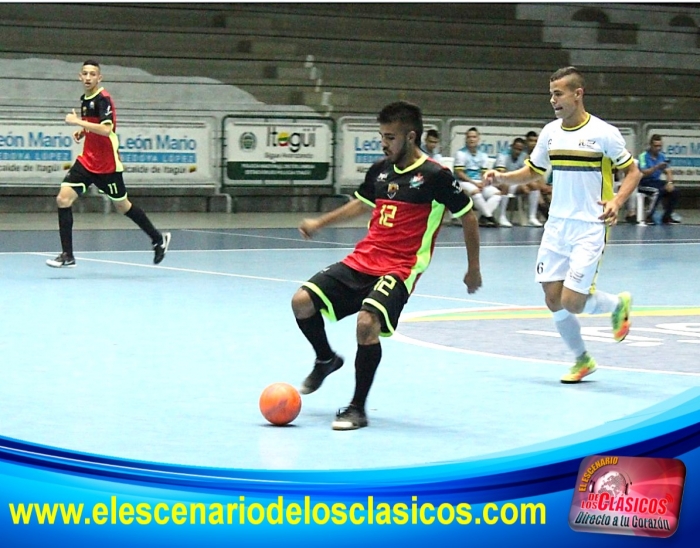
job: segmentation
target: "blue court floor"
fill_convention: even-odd
[[[641,412],[700,383],[700,291],[700,225],[654,226],[620,225],[613,230],[597,285],[606,292],[632,291],[635,302],[631,335],[621,345],[611,342],[608,317],[581,317],[584,333],[601,369],[578,386],[558,383],[573,359],[557,336],[532,272],[541,228],[481,229],[483,289],[470,296],[461,282],[467,261],[459,227],[443,227],[433,263],[416,287],[395,337],[383,341],[383,358],[367,405],[371,427],[353,432],[335,432],[329,427],[337,408],[347,405],[354,387],[354,317],[327,327],[331,343],[347,362],[317,393],[304,397],[301,415],[288,428],[268,426],[258,410],[258,396],[270,382],[289,382],[297,387],[312,367],[313,353],[294,322],[289,302],[298,285],[320,269],[344,257],[364,232],[362,225],[325,229],[312,241],[303,241],[294,227],[303,215],[289,216],[276,227],[266,226],[262,214],[249,223],[208,222],[207,214],[154,216],[157,226],[174,234],[166,261],[154,267],[148,238],[124,219],[110,216],[76,217],[75,245],[77,269],[48,269],[43,261],[58,254],[59,242],[53,214],[30,224],[17,217],[0,226],[0,351],[0,436],[90,453],[166,463],[256,469],[342,469],[394,467],[481,458],[564,437]]]

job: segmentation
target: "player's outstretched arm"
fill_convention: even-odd
[[[367,206],[358,199],[354,199],[340,207],[321,216],[315,219],[304,219],[299,226],[299,230],[302,236],[306,239],[310,239],[317,231],[326,226],[347,220],[357,217],[366,212]]]
[[[468,269],[463,280],[467,288],[469,294],[475,293],[482,285],[482,281],[480,269],[480,238],[477,218],[472,210],[462,216],[462,222],[464,238],[467,251],[468,265]]]
[[[527,165],[517,170],[505,173],[494,169],[487,170],[484,174],[482,179],[486,184],[497,185],[502,183],[517,184],[526,184],[536,180],[541,176]]]

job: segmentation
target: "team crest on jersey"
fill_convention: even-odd
[[[384,181],[387,179],[388,173],[384,172],[378,175],[377,180],[379,182]]]
[[[597,141],[593,140],[580,140],[579,143],[579,147],[582,148],[593,148]]]
[[[393,199],[399,189],[399,185],[396,183],[389,183],[387,190],[387,196],[391,199]]]
[[[415,175],[410,179],[409,184],[410,188],[418,188],[423,184],[424,180],[424,178],[422,174],[419,173]]]

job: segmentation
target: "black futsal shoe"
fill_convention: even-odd
[[[300,393],[306,395],[315,392],[322,384],[326,377],[342,367],[344,363],[344,359],[340,356],[336,354],[330,360],[324,361],[316,360],[312,371],[303,382],[301,388],[299,389]]]
[[[54,259],[50,259],[46,261],[47,265],[54,268],[74,268],[76,265],[75,257],[64,252]]]
[[[332,424],[333,430],[353,430],[369,426],[368,425],[368,420],[364,410],[351,404],[347,407],[339,410],[336,415],[336,418]]]
[[[171,238],[171,235],[168,231],[162,234],[163,241],[159,244],[154,244],[154,264],[158,264],[163,261],[168,249]]]

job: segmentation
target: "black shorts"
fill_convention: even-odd
[[[119,201],[127,198],[127,193],[123,178],[122,172],[118,172],[103,174],[98,174],[88,171],[79,161],[75,161],[63,180],[62,186],[70,186],[79,194],[84,194],[90,185],[94,184],[98,188],[100,192],[106,194],[110,199]]]
[[[340,262],[327,267],[316,274],[308,281],[303,284],[304,289],[309,293],[317,309],[333,322],[363,310],[374,313],[378,316],[381,326],[381,336],[391,336],[396,329],[401,312],[409,297],[409,293],[403,281],[397,276],[390,274],[378,276],[361,273]]]

